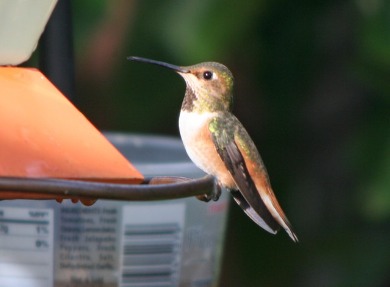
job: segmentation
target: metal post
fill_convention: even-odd
[[[70,0],[58,0],[57,4],[52,14],[40,41],[40,46],[39,65],[41,70],[60,91],[70,99],[74,101],[75,93],[74,66],[73,37],[72,32],[71,5]]]

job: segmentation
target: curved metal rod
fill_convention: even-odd
[[[64,199],[68,198],[79,199],[105,199],[129,201],[145,201],[175,199],[180,198],[196,196],[201,196],[212,197],[217,190],[216,183],[212,176],[208,175],[197,179],[192,179],[181,177],[154,177],[146,180],[141,184],[132,184],[110,183],[75,180],[60,179],[12,177],[0,177],[0,199],[12,199],[10,198],[2,198],[2,192],[12,192],[12,194],[24,194],[19,198],[28,199]],[[41,197],[27,197],[30,195],[38,195]]]

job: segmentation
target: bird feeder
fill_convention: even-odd
[[[125,286],[134,282],[144,282],[148,286],[166,284],[170,286],[196,285],[209,286],[216,284],[218,277],[221,248],[223,241],[228,202],[226,195],[222,195],[219,201],[206,204],[192,197],[197,196],[212,195],[219,191],[212,177],[206,176],[190,162],[180,141],[176,138],[133,135],[113,132],[102,134],[62,93],[40,70],[15,66],[29,59],[57,2],[53,0],[31,1],[0,0],[0,155],[0,266],[0,282],[5,286],[119,286]],[[60,0],[57,6],[69,2]]]

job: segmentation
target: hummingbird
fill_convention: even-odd
[[[245,128],[232,112],[234,78],[231,72],[225,65],[215,62],[205,62],[189,66],[178,66],[163,62],[139,57],[131,56],[127,60],[142,62],[162,66],[175,71],[185,79],[186,89],[179,118],[179,130],[186,152],[195,165],[206,173],[214,176],[220,185],[228,189],[236,202],[253,221],[268,232],[276,234],[281,226],[294,242],[298,242],[298,238],[280,205],[272,189],[266,168],[254,143]]]

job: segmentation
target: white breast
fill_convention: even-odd
[[[181,136],[183,141],[185,145],[191,140],[198,135],[196,134],[208,125],[210,120],[216,115],[212,113],[197,113],[193,112],[181,111],[179,119],[179,127]]]
[[[211,119],[218,115],[215,113],[193,113],[182,111],[179,120],[179,126],[181,137],[188,155],[193,162],[201,169],[207,173],[216,176],[220,182],[221,182],[226,186],[233,186],[233,181],[225,166],[217,152],[214,144],[210,137],[208,126]]]
[[[209,122],[211,118],[215,116],[214,114],[210,113],[197,113],[193,112],[181,111],[179,119],[179,128],[181,137],[186,150],[188,155],[193,162],[199,167],[203,170],[207,172],[204,161],[206,160],[204,155],[205,151],[205,144],[201,140],[201,133],[204,129],[208,127]]]

